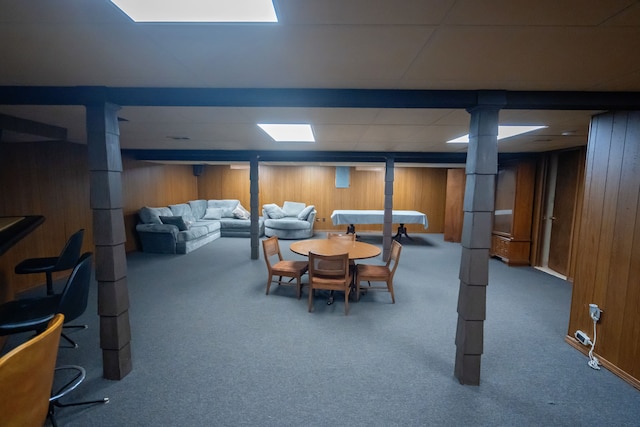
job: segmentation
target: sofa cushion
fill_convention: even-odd
[[[295,218],[284,218],[282,219],[266,219],[264,222],[266,227],[273,229],[288,230],[300,230],[312,228],[312,224],[306,221],[302,221]]]
[[[305,203],[293,202],[289,201],[285,201],[282,208],[285,213],[285,216],[290,217],[297,217],[300,213],[306,207]]]
[[[186,221],[185,220],[182,216],[159,216],[160,219],[163,224],[168,224],[177,226],[179,231],[185,231],[189,229],[189,228]]]
[[[192,222],[196,220],[195,216],[194,216],[190,205],[186,203],[180,203],[182,204],[169,205],[169,208],[174,216],[183,216],[185,221],[190,221]]]
[[[207,203],[208,208],[222,208],[222,218],[233,218],[233,211],[237,206],[240,202],[236,199],[223,199],[221,200],[208,200],[208,205]]]
[[[193,226],[187,230],[180,231],[177,236],[177,242],[183,242],[193,240],[200,238],[209,234],[207,227],[199,226],[194,226]]]
[[[263,204],[263,209],[270,219],[280,219],[285,217],[286,215],[285,211],[275,204],[265,204],[264,206]]]
[[[302,221],[306,221],[307,220],[309,215],[314,209],[314,205],[310,205],[306,207],[297,215],[297,219]]]
[[[204,215],[203,219],[210,220],[218,220],[222,218],[223,214],[223,209],[221,208],[207,208]]]
[[[207,200],[194,200],[187,203],[190,205],[192,211],[192,215],[194,216],[196,220],[202,219],[204,217],[206,209],[207,209]]]
[[[159,217],[162,216],[172,216],[171,210],[167,207],[142,207],[139,212],[139,216],[142,223],[147,224],[162,224],[162,223]]]
[[[218,220],[206,220],[202,219],[204,220],[197,221],[192,224],[191,225],[190,229],[196,227],[201,227],[206,228],[209,233],[211,233],[217,231],[221,229],[221,222]]]
[[[239,203],[232,213],[234,217],[234,218],[241,219],[250,219],[250,212],[249,212]]]
[[[249,231],[251,223],[249,220],[234,219],[228,218],[224,218],[220,221],[221,225],[221,229],[226,231],[233,230],[245,230]]]

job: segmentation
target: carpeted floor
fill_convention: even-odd
[[[250,260],[249,239],[221,238],[187,255],[130,254],[128,281],[131,303],[133,371],[120,382],[101,379],[101,357],[95,291],[84,319],[91,328],[71,333],[80,345],[78,349],[60,348],[59,364],[76,363],[88,368],[88,380],[75,392],[76,399],[110,397],[110,404],[59,409],[57,413],[60,426],[528,426],[640,426],[640,392],[605,369],[596,371],[588,367],[586,357],[565,343],[571,295],[571,284],[532,268],[512,267],[491,259],[481,383],[479,387],[460,385],[453,376],[460,245],[444,242],[440,234],[414,234],[414,241],[405,240],[395,283],[397,304],[391,304],[388,292],[369,293],[352,306],[347,317],[340,297],[330,307],[322,295],[315,299],[315,313],[308,313],[306,288],[300,301],[291,287],[278,287],[265,296],[266,268],[263,259]],[[365,233],[360,239],[381,246],[381,236]],[[280,241],[284,257],[303,259],[289,251],[289,241]]]

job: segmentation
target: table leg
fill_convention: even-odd
[[[399,225],[399,226],[396,234],[393,238],[399,242],[400,242],[403,234],[404,234],[404,236],[411,240],[414,240],[407,234],[407,230],[403,223]]]
[[[354,224],[350,224],[347,228],[346,234],[355,234],[355,228]]]

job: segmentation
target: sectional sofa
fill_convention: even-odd
[[[166,207],[142,207],[139,212],[139,223],[135,226],[144,252],[186,254],[220,237],[251,237],[251,227],[250,214],[240,203],[238,199],[225,199],[223,200],[193,200],[186,203],[177,204]],[[261,216],[258,220],[258,236],[264,236],[264,223]]]

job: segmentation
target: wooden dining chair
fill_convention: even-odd
[[[333,255],[320,255],[309,251],[309,312],[312,312],[314,308],[313,303],[314,294],[316,289],[335,291],[343,291],[345,295],[345,315],[348,315],[349,307],[349,294],[353,277],[352,270],[349,266],[349,257],[348,253]]]
[[[54,379],[54,375],[59,343],[64,319],[64,315],[58,313],[45,327],[44,331],[15,348],[0,358],[0,424],[4,426],[43,426],[50,411],[50,396]],[[51,418],[52,423],[56,422]]]
[[[279,241],[277,236],[273,236],[262,241],[264,256],[268,271],[268,278],[266,288],[266,294],[268,295],[272,283],[278,283],[278,285],[296,285],[297,299],[301,299],[301,293],[302,283],[301,278],[308,270],[308,261],[285,260],[282,255],[279,246]],[[283,276],[289,278],[287,281],[283,280]],[[279,276],[277,280],[273,280],[275,276]],[[295,278],[295,283],[292,282]]]
[[[395,301],[393,283],[393,278],[399,262],[402,246],[398,241],[393,240],[389,257],[385,265],[358,264],[356,275],[356,300],[359,300],[361,289],[366,291],[373,290],[381,290],[390,292],[393,304]],[[370,282],[385,282],[385,286],[372,286]],[[364,281],[368,282],[368,286],[362,288],[360,283]]]

